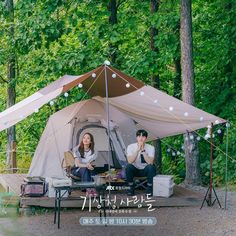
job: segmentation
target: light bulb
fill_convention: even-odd
[[[230,123],[226,123],[226,127],[229,128],[230,127]]]
[[[194,138],[194,136],[192,135],[190,135],[190,139],[193,140]]]
[[[78,85],[79,88],[82,88],[83,86],[82,82],[81,84],[80,82]]]
[[[142,90],[140,93],[140,96],[143,96],[144,94],[144,92]]]
[[[184,115],[186,117],[189,115],[188,112],[185,112]]]
[[[198,141],[201,141],[199,140],[201,139],[199,135],[197,138]]]
[[[172,156],[175,156],[177,154],[174,152],[172,152]]]
[[[170,152],[170,149],[168,147],[167,152]]]
[[[52,106],[54,105],[54,101],[50,101],[49,105],[50,103],[50,106]]]
[[[205,119],[202,117],[200,117],[200,121],[203,121]]]
[[[128,82],[126,85],[126,88],[129,88],[130,86],[130,84]]]
[[[219,134],[223,133],[222,132],[221,129],[218,129],[217,132]]]
[[[64,97],[68,97],[70,95],[67,93],[68,92],[64,93]]]
[[[104,64],[109,66],[111,64],[110,61],[106,60],[105,59]]]
[[[169,111],[173,111],[174,108],[171,106],[169,107]]]
[[[157,102],[158,104],[158,100],[154,100],[155,105]]]
[[[116,78],[117,76],[114,72],[112,75],[112,78]]]
[[[92,73],[92,77],[95,78],[96,78],[96,73]]]

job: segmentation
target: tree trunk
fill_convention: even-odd
[[[233,5],[232,0],[228,0],[225,4],[225,7],[227,14],[228,12],[229,20],[227,28],[228,46],[227,58],[229,59],[227,64],[225,66],[225,75],[227,75],[227,81],[226,86],[228,86],[229,90],[232,88],[233,84],[233,82],[235,78],[233,74],[234,68],[234,63],[236,59],[236,57],[233,45],[235,42],[236,38],[234,33],[233,30],[232,30],[235,24],[235,17],[233,13],[235,12],[233,8]]]
[[[110,10],[109,22],[112,26],[118,23],[117,16],[117,10],[118,8],[116,0],[110,0],[108,7],[109,12]],[[116,62],[117,54],[118,47],[110,42],[109,44],[110,58],[112,64],[114,64]]]
[[[182,92],[181,89],[181,61],[179,53],[180,49],[180,45],[179,44],[177,50],[176,55],[178,55],[179,56],[175,56],[174,61],[175,66],[175,70],[176,74],[174,78],[174,95],[172,95],[176,98],[181,99]],[[180,22],[178,22],[178,24],[176,26],[177,32],[180,32]]]
[[[161,144],[161,140],[159,139],[157,139],[153,141],[153,146],[154,146],[156,151],[155,154],[155,164],[157,168],[157,173],[160,174],[162,173],[162,155]]]
[[[162,159],[161,144],[161,140],[159,139],[153,141],[153,145],[154,145],[156,151],[155,156],[155,163],[157,166],[157,172],[160,173],[162,172]],[[155,46],[155,38],[158,34],[158,30],[155,26],[151,25],[150,30],[150,49],[158,54],[159,53],[159,49]],[[150,14],[152,18],[152,14],[156,13],[158,11],[160,2],[159,0],[151,0],[150,3]],[[152,86],[158,89],[160,88],[160,79],[159,74],[154,74],[156,75],[151,75],[151,80]]]
[[[192,23],[191,4],[191,0],[181,0],[181,25],[180,30],[181,52],[181,58],[182,80],[182,97],[183,101],[189,104],[194,105],[194,75],[193,56],[192,33]],[[184,135],[185,153],[186,169],[185,184],[197,185],[201,183],[200,171],[199,160],[199,154],[197,142],[194,133],[189,133],[191,134]],[[194,137],[193,140],[189,137]]]
[[[7,108],[8,108],[15,104],[16,98],[15,84],[16,76],[16,59],[14,49],[14,5],[13,0],[6,0],[7,20],[10,24],[9,29],[9,34],[10,48],[11,48],[8,61],[7,70],[8,81],[7,96]],[[8,142],[7,147],[7,153],[6,160],[8,169],[9,168],[16,168],[16,158],[15,151],[16,133],[15,126],[13,126],[7,129],[7,138]]]
[[[180,58],[176,58],[174,61],[176,74],[174,80],[174,97],[180,99],[181,99],[181,93],[182,95],[181,88],[181,63]]]

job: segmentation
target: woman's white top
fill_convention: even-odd
[[[80,147],[76,146],[73,150],[73,153],[74,157],[79,159],[80,163],[85,164],[86,164],[93,161],[97,158],[97,152],[95,149],[93,155],[92,152],[90,149],[88,151],[84,151],[84,158],[82,158],[78,149]]]

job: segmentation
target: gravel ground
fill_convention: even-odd
[[[153,226],[82,226],[79,222],[80,217],[88,216],[89,217],[98,217],[98,212],[96,211],[91,212],[78,210],[71,210],[63,211],[61,215],[61,228],[57,230],[57,226],[53,224],[53,212],[42,213],[31,216],[26,216],[7,218],[0,218],[0,235],[9,235],[20,236],[24,235],[29,236],[51,236],[55,235],[60,236],[70,236],[74,235],[93,236],[101,235],[104,236],[109,235],[113,236],[117,235],[121,236],[130,235],[156,235],[154,236],[162,235],[166,236],[173,235],[179,236],[188,235],[197,235],[201,236],[208,235],[208,236],[212,235],[216,236],[219,235],[236,236],[236,226],[235,222],[236,218],[236,192],[228,192],[228,210],[221,209],[220,210],[216,203],[214,207],[210,207],[204,206],[201,211],[198,207],[168,207],[158,208],[151,212],[147,212],[147,208],[141,208],[136,211],[138,212],[126,213],[127,214],[121,213],[112,214],[112,216],[123,217],[135,216],[146,217],[150,216],[157,218],[157,224]],[[217,193],[223,206],[224,204],[224,192],[218,188]],[[194,190],[206,192],[204,188],[199,188]]]

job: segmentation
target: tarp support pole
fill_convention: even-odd
[[[11,158],[11,168],[13,173],[16,173],[17,172],[17,168],[16,155],[16,143],[17,142],[13,141],[11,143],[11,156],[10,154]]]
[[[110,154],[111,149],[110,146],[110,124],[109,119],[110,121],[109,106],[109,96],[108,85],[107,70],[107,66],[105,63],[105,71],[104,69],[105,75],[105,79],[106,95],[106,109],[107,125],[108,141],[108,170],[110,175],[110,157],[111,159]],[[109,186],[110,184],[110,177],[109,179]],[[110,188],[109,190],[109,197],[110,195]]]
[[[226,152],[225,167],[225,204],[224,208],[226,211],[227,207],[227,197],[228,187],[227,189],[228,185],[227,187],[228,175],[228,124],[226,124]]]

